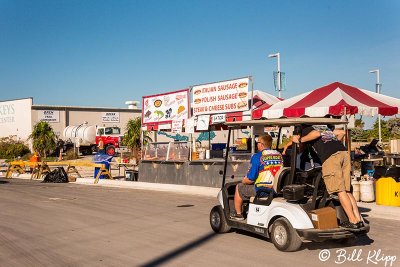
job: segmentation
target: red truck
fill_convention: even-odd
[[[79,147],[80,152],[85,155],[89,155],[96,151],[101,138],[103,140],[105,151],[108,155],[114,156],[116,152],[116,148],[119,148],[122,138],[121,132],[120,128],[116,126],[108,127],[99,127],[92,125],[84,124],[74,126],[68,126],[63,130],[64,151],[73,148],[74,146]]]

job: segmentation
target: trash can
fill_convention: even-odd
[[[109,172],[110,170],[110,163],[113,157],[106,154],[98,153],[94,156],[94,162],[98,164],[104,164],[106,169],[108,169]],[[94,172],[94,178],[96,178],[98,173],[99,173],[100,169],[99,167],[95,167]],[[100,175],[99,179],[103,179],[106,178],[105,175]]]
[[[379,205],[396,206],[400,206],[400,167],[377,166],[375,171],[374,178],[377,179],[376,184],[376,203]]]

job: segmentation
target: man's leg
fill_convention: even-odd
[[[328,193],[333,193],[337,192],[339,199],[340,203],[349,219],[350,223],[357,224],[355,223],[359,222],[353,211],[353,205],[351,200],[349,196],[346,191],[346,178],[343,172],[347,173],[347,169],[350,175],[350,170],[348,170],[348,163],[350,163],[346,161],[346,152],[337,152],[329,157],[322,165],[322,171],[323,177]],[[349,187],[350,181],[347,181]]]
[[[242,212],[242,207],[243,201],[241,197],[240,196],[239,191],[238,187],[239,189],[239,185],[240,184],[236,185],[235,195],[234,198],[234,202],[235,210],[237,214],[241,214]]]
[[[349,153],[346,150],[345,152],[341,152],[342,154],[342,168],[343,176],[345,183],[345,190],[351,202],[352,206],[352,210],[354,215],[357,220],[357,222],[361,222],[361,217],[358,208],[357,203],[352,193],[350,192],[351,188],[351,175],[350,177],[351,169],[351,161]]]
[[[338,193],[339,200],[341,204],[351,223],[355,224],[360,221],[356,218],[356,217],[353,211],[353,206],[351,200],[346,191],[342,191]]]
[[[348,192],[346,192],[351,202],[352,206],[353,213],[355,216],[358,222],[362,221],[361,220],[361,215],[360,215],[356,200],[355,199],[352,193]]]

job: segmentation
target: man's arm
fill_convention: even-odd
[[[292,143],[291,139],[284,147],[283,152],[282,150],[282,155],[286,155],[286,150],[287,152],[288,147],[292,146],[293,141]]]
[[[245,184],[252,184],[255,182],[246,177],[245,176],[242,180],[242,183]]]
[[[346,134],[347,133],[343,130],[335,129],[333,132],[339,141],[342,141],[344,137]]]
[[[313,130],[311,132],[306,135],[302,137],[299,136],[301,135],[296,135],[292,136],[292,141],[296,143],[305,143],[316,139],[320,137],[321,135],[321,133],[319,131]]]

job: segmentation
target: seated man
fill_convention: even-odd
[[[271,150],[272,138],[270,135],[265,135],[258,138],[257,147],[259,152],[253,155],[250,162],[250,167],[247,174],[236,187],[234,202],[236,214],[232,215],[232,219],[239,220],[244,220],[242,213],[242,205],[244,200],[249,200],[251,196],[256,196],[256,194],[259,190],[273,192],[273,183],[276,173],[280,170],[283,165],[282,155],[277,150]]]

